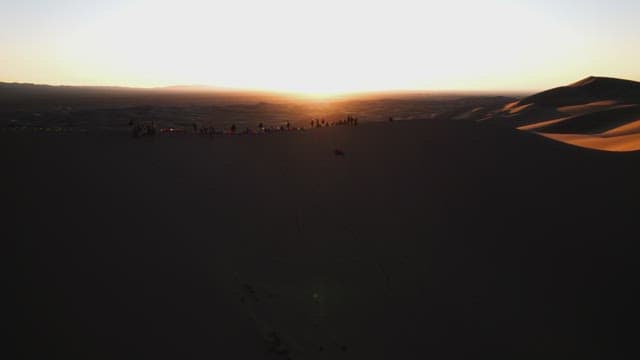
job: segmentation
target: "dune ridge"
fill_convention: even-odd
[[[576,146],[607,151],[640,151],[640,126],[637,122],[640,118],[640,82],[604,77],[591,76],[569,85],[555,88],[538,93],[509,104],[482,120],[506,124],[520,130],[533,132],[551,139]]]
[[[637,226],[640,153],[611,154],[575,149],[527,132],[470,121],[443,119],[364,123],[356,127],[331,127],[254,137],[233,136],[210,139],[186,133],[136,139],[117,133],[70,133],[0,132],[4,152],[7,225],[18,264],[18,310],[22,315],[23,359],[119,359],[123,353],[137,359],[470,359],[479,355],[499,359],[519,359],[534,348],[533,358],[618,359],[637,349],[635,336],[619,337],[635,324],[628,313],[636,307],[633,294],[638,244],[633,234]]]

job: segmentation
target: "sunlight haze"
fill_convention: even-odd
[[[287,91],[315,94],[378,90],[424,89],[451,90],[538,90],[571,82],[590,75],[609,76],[640,80],[640,27],[636,22],[640,15],[640,2],[631,0],[595,1],[560,0],[556,1],[357,1],[245,0],[223,1],[96,1],[48,0],[13,2],[2,0],[0,4],[0,48],[0,81],[79,85],[109,85],[151,87],[184,84],[200,84],[233,88]]]

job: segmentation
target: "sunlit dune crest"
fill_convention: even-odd
[[[601,135],[610,137],[613,136],[617,136],[633,134],[640,133],[640,119],[637,120],[605,132]]]
[[[520,130],[534,132],[552,139],[576,146],[609,151],[640,151],[640,83],[634,81],[601,77],[589,77],[567,86],[551,89],[525,98],[506,106],[489,120],[510,124]]]
[[[618,136],[604,136],[592,135],[570,134],[540,134],[551,139],[577,146],[587,148],[600,150],[620,152],[635,151],[640,151],[640,133]]]
[[[610,108],[618,104],[618,101],[614,100],[603,100],[581,105],[576,105],[560,107],[557,109],[560,111],[571,115],[582,114],[594,110]]]
[[[565,118],[561,118],[544,121],[539,122],[532,124],[518,127],[517,129],[527,131],[534,131],[537,129],[542,128],[549,125],[555,124],[564,120],[567,119],[566,116]]]
[[[539,133],[544,136],[559,141],[582,147],[594,149],[620,152],[627,151],[636,151],[640,150],[640,119],[615,128],[596,135],[572,134],[551,134]]]
[[[518,103],[517,102],[509,105],[512,105],[505,109],[509,110],[510,115],[511,114],[515,114],[523,111],[533,106],[533,104],[528,104],[517,106]]]

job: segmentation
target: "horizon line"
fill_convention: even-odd
[[[275,89],[235,87],[203,84],[175,84],[152,86],[119,85],[99,84],[57,83],[44,83],[0,80],[0,85],[18,85],[52,87],[63,88],[93,88],[135,90],[174,90],[178,91],[183,90],[187,92],[191,90],[197,91],[228,92],[261,93],[288,96],[295,96],[308,97],[322,96],[333,97],[374,94],[411,94],[420,95],[451,93],[486,94],[523,94],[539,92],[545,89],[485,89],[437,88],[406,88],[384,89],[357,90],[335,91],[317,91],[319,92]]]

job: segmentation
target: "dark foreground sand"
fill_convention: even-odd
[[[470,359],[485,355],[495,359],[620,359],[637,357],[635,325],[629,314],[637,306],[638,216],[640,212],[640,153],[605,153],[573,147],[531,134],[488,124],[445,121],[415,121],[328,128],[298,133],[210,140],[192,136],[134,140],[124,135],[70,134],[61,135],[1,134],[6,231],[17,262],[19,359]],[[345,151],[344,159],[333,155],[335,147]]]

